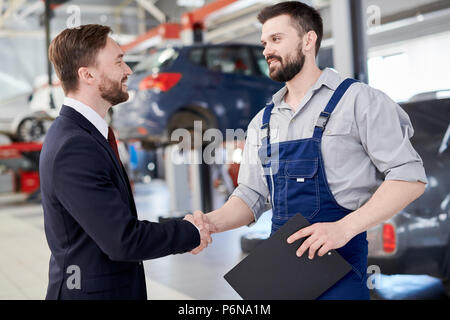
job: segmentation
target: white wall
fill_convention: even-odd
[[[450,89],[450,32],[446,32],[428,36],[384,46],[371,48],[368,55],[369,59],[369,84],[374,87],[386,92],[390,97],[397,101],[405,101],[414,95],[423,92],[445,89]]]

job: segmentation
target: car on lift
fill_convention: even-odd
[[[52,85],[48,86],[48,75],[45,74],[37,76],[34,80],[32,86],[25,81],[21,81],[10,75],[5,73],[0,73],[0,134],[8,136],[10,140],[21,142],[42,141],[53,120],[58,116],[64,99],[64,93],[60,82],[55,73],[52,76]],[[127,55],[124,59],[127,64],[132,68],[141,61],[142,56],[136,55]],[[109,110],[106,120],[110,124],[112,116],[112,109]],[[52,95],[53,105],[50,101],[50,92]]]
[[[48,93],[50,92],[46,83],[46,78],[38,77],[32,86],[26,82],[18,80],[9,75],[2,73],[0,77],[0,133],[6,135],[13,141],[25,142],[38,141],[43,139],[45,133],[51,122],[58,114],[63,98],[63,93],[60,86],[53,86],[53,95],[56,107],[54,109],[50,108]]]
[[[119,139],[124,141],[137,140],[141,142],[144,149],[151,149],[171,143],[170,138],[172,132],[179,128],[194,130],[194,121],[201,121],[203,132],[211,128],[217,128],[225,135],[226,129],[246,129],[250,121],[272,97],[273,93],[281,88],[283,84],[272,81],[268,76],[268,66],[262,53],[263,48],[257,45],[241,44],[198,44],[189,46],[177,46],[165,47],[155,51],[135,66],[134,74],[129,77],[128,85],[130,97],[128,101],[114,107],[113,126],[117,131]]]
[[[428,183],[424,194],[391,219],[369,230],[367,234],[369,245],[368,263],[379,267],[382,274],[424,274],[442,279],[445,289],[450,297],[450,150],[449,146],[450,128],[450,91],[421,94],[413,97],[406,103],[401,103],[402,108],[408,113],[414,128],[414,135],[411,140],[415,149],[422,158],[427,176]]]
[[[24,115],[29,113],[29,103],[32,96],[32,88],[27,82],[16,79],[10,75],[4,73],[0,73],[0,133],[7,136],[13,140],[20,140],[20,133],[23,129],[24,125],[22,121]]]

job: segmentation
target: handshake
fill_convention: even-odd
[[[190,252],[193,254],[197,254],[207,247],[212,241],[211,234],[218,232],[217,228],[210,220],[206,214],[201,211],[197,210],[192,214],[187,214],[183,220],[187,220],[196,226],[200,231],[200,235],[201,241],[199,246],[195,248]]]

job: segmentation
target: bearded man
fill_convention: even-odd
[[[144,269],[141,261],[202,248],[207,245],[209,235],[204,231],[200,231],[189,219],[158,224],[151,222],[138,220],[134,201],[128,178],[120,159],[114,134],[104,119],[110,107],[128,99],[126,80],[132,72],[123,59],[124,52],[109,35],[111,31],[110,27],[92,24],[62,31],[52,42],[49,48],[49,57],[60,80],[65,93],[64,103],[59,116],[53,123],[46,136],[40,158],[40,176],[46,238],[51,252],[49,268],[49,282],[46,299],[147,299]]]
[[[413,129],[407,114],[384,93],[352,79],[345,79],[332,69],[319,70],[316,61],[323,33],[322,19],[317,10],[299,1],[289,1],[264,8],[257,17],[262,24],[261,42],[271,78],[286,84],[256,116],[249,124],[243,159],[250,159],[241,163],[237,187],[229,199],[222,207],[207,214],[198,211],[193,214],[198,224],[202,221],[211,228],[209,232],[221,232],[249,224],[257,220],[265,210],[266,199],[272,207],[272,232],[276,231],[297,213],[301,213],[311,224],[290,236],[286,241],[292,243],[301,238],[307,238],[297,250],[297,256],[307,254],[310,259],[336,249],[352,267],[351,271],[321,295],[317,299],[369,299],[369,290],[366,284],[368,246],[366,230],[392,217],[423,193],[427,180],[421,159],[410,143]]]

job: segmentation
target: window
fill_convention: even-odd
[[[189,60],[195,64],[200,65],[202,65],[202,61],[203,49],[201,48],[194,48],[196,49],[192,49],[189,53]]]
[[[368,60],[369,80],[371,86],[380,89],[389,95],[394,100],[399,102],[408,100],[411,95],[410,87],[408,84],[408,55],[403,52],[383,56],[373,57]]]
[[[252,67],[252,63],[249,52],[246,47],[214,47],[207,49],[206,57],[206,64],[208,69],[219,72],[235,74],[251,75],[255,73]]]
[[[260,73],[268,77],[269,77],[269,68],[266,60],[263,54],[263,49],[254,48],[253,51]]]
[[[143,72],[151,72],[155,73],[159,72],[164,68],[168,67],[178,56],[178,51],[173,48],[168,48],[159,50],[145,58],[143,61],[136,65],[134,72],[136,73]]]
[[[450,52],[450,32],[444,32],[386,45],[378,47],[374,47],[369,50],[368,70],[369,78],[369,85],[381,90],[388,94],[391,98],[398,102],[407,101],[416,95],[423,93],[450,89],[450,84],[448,79],[450,68],[450,59],[448,59],[448,52]]]

